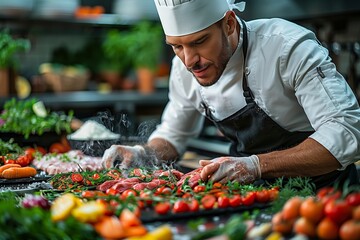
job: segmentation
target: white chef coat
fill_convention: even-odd
[[[309,136],[321,144],[333,154],[344,167],[360,159],[360,109],[356,98],[346,81],[337,71],[328,54],[328,50],[320,45],[313,32],[295,24],[284,20],[276,19],[261,19],[247,22],[248,36],[248,47],[245,70],[248,77],[248,85],[252,91],[257,105],[265,111],[267,115],[287,131],[316,131]],[[240,34],[239,44],[219,80],[214,85],[205,87],[201,86],[186,68],[178,57],[174,56],[169,82],[169,101],[163,113],[161,121],[149,139],[158,138],[163,138],[172,143],[180,154],[185,152],[187,140],[198,135],[203,127],[205,112],[200,102],[204,102],[211,110],[213,117],[218,120],[223,120],[243,108],[246,104],[243,94],[242,81],[244,68],[242,48],[242,34]],[[320,72],[317,67],[321,68]]]

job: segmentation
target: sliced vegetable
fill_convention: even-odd
[[[105,206],[99,202],[93,201],[89,201],[76,208],[72,210],[72,215],[78,220],[82,222],[90,223],[95,222],[101,218],[105,213]]]
[[[53,221],[58,221],[63,220],[67,218],[71,215],[72,210],[76,207],[80,205],[81,200],[77,198],[74,194],[70,193],[65,193],[65,194],[55,199],[51,207],[51,217]]]

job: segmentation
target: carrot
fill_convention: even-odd
[[[21,167],[21,165],[17,164],[7,164],[0,167],[0,178],[2,175],[3,171],[5,171],[7,169],[15,167]]]
[[[22,178],[31,177],[35,176],[37,173],[36,169],[32,167],[13,167],[8,169],[7,169],[2,172],[2,177],[6,179]]]

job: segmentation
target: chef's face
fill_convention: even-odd
[[[224,70],[233,52],[230,42],[229,37],[232,32],[229,31],[228,20],[228,13],[222,20],[201,31],[196,33],[178,37],[170,36],[166,36],[166,40],[167,44],[171,45],[175,54],[179,57],[186,67],[194,76],[201,86],[210,86],[217,82]],[[235,24],[233,20],[231,24]]]

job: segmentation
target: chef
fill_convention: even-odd
[[[244,10],[245,3],[235,3],[231,0],[154,0],[166,38],[166,43],[170,45],[176,55],[173,60],[169,83],[169,101],[163,113],[160,123],[150,137],[146,146],[132,146],[115,145],[105,151],[102,162],[107,167],[112,167],[117,158],[121,157],[122,167],[127,166],[137,159],[141,159],[154,153],[159,160],[177,160],[186,150],[187,141],[200,133],[205,118],[209,119],[233,143],[229,155],[210,160],[200,160],[202,179],[221,182],[236,181],[246,184],[262,179],[269,181],[279,177],[310,177],[317,188],[347,181],[351,183],[358,183],[359,179],[354,162],[360,160],[360,109],[356,98],[343,76],[337,71],[328,54],[328,50],[319,43],[314,33],[293,23],[280,19],[261,19],[245,22],[235,14]]]

